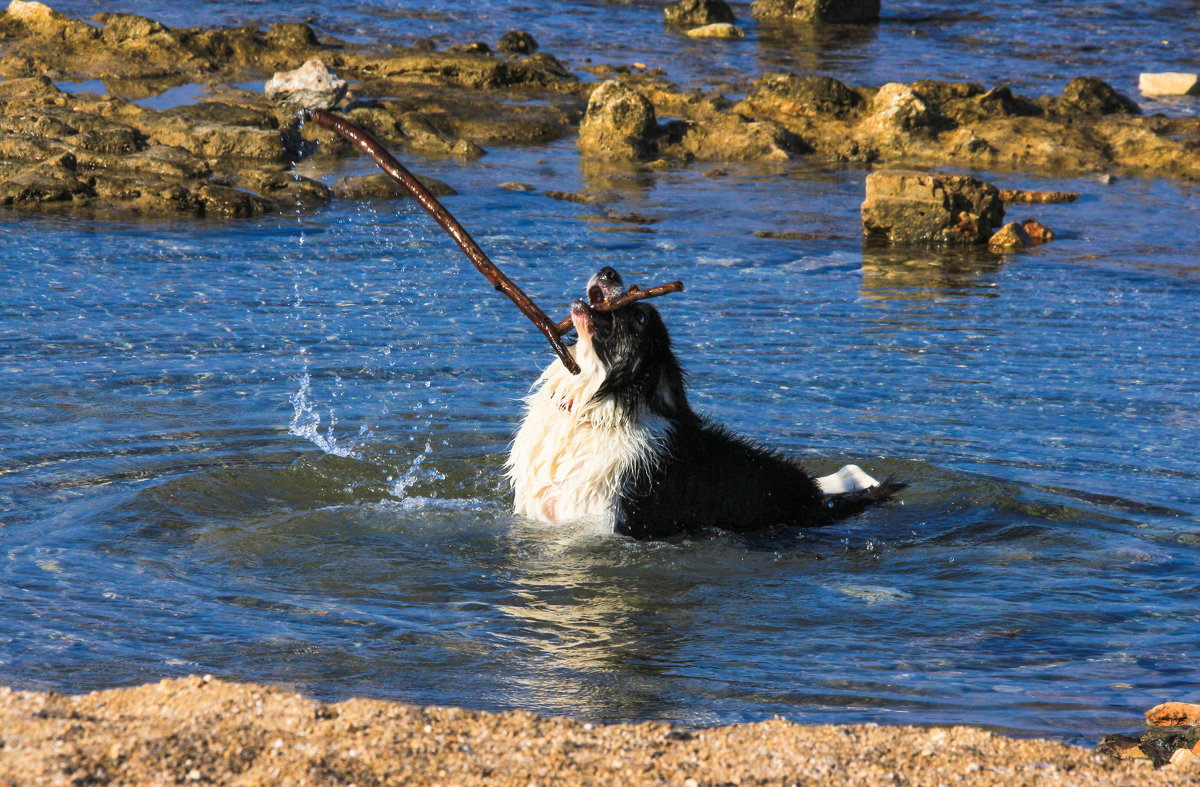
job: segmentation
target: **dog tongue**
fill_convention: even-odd
[[[591,305],[595,306],[605,300],[603,289],[598,285],[594,285],[588,289],[588,299]]]

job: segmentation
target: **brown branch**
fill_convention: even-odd
[[[677,281],[645,289],[640,288],[636,285],[631,285],[627,292],[591,306],[594,310],[603,312],[615,310],[634,302],[681,291],[685,288],[681,281]],[[557,323],[556,329],[559,335],[564,335],[573,329],[573,319],[569,317]]]
[[[533,301],[492,262],[464,228],[425,187],[370,134],[349,121],[320,109],[304,110],[304,117],[338,134],[355,145],[372,158],[381,169],[414,197],[431,216],[453,239],[480,272],[493,284],[494,288],[506,294],[545,336],[564,365],[574,374],[579,374],[579,367],[562,341],[558,327]]]

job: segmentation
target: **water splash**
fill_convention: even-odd
[[[435,468],[423,468],[424,462],[432,452],[432,444],[427,441],[423,451],[415,457],[403,475],[398,480],[389,477],[388,481],[395,481],[389,491],[391,495],[399,499],[407,498],[407,490],[419,481],[435,481],[442,480],[446,477]]]
[[[361,459],[355,440],[344,446],[340,445],[334,433],[337,420],[333,410],[329,410],[329,424],[322,433],[321,428],[321,416],[311,398],[311,377],[307,371],[297,378],[299,389],[288,397],[293,407],[293,415],[289,428],[289,434],[308,440],[326,453],[342,457]]]

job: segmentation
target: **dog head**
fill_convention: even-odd
[[[676,418],[690,411],[686,399],[682,369],[672,350],[668,331],[657,310],[643,301],[633,303],[612,311],[600,311],[594,307],[603,301],[619,296],[627,291],[620,274],[607,265],[592,276],[587,285],[587,300],[576,300],[572,306],[572,319],[579,338],[575,356],[582,366],[591,366],[604,377],[593,399],[600,400],[609,398],[627,412],[648,411],[667,418]]]

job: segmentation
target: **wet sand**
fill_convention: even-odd
[[[661,723],[602,725],[517,711],[497,714],[360,699],[326,704],[278,688],[193,677],[75,696],[0,689],[0,784],[70,784],[479,785],[671,784],[676,785],[854,784],[959,785],[1166,785],[1198,783],[1200,766],[1179,764],[1155,770],[1147,760],[1116,760],[1080,747],[1042,740],[1017,740],[970,727],[803,726],[782,720],[689,731]]]

